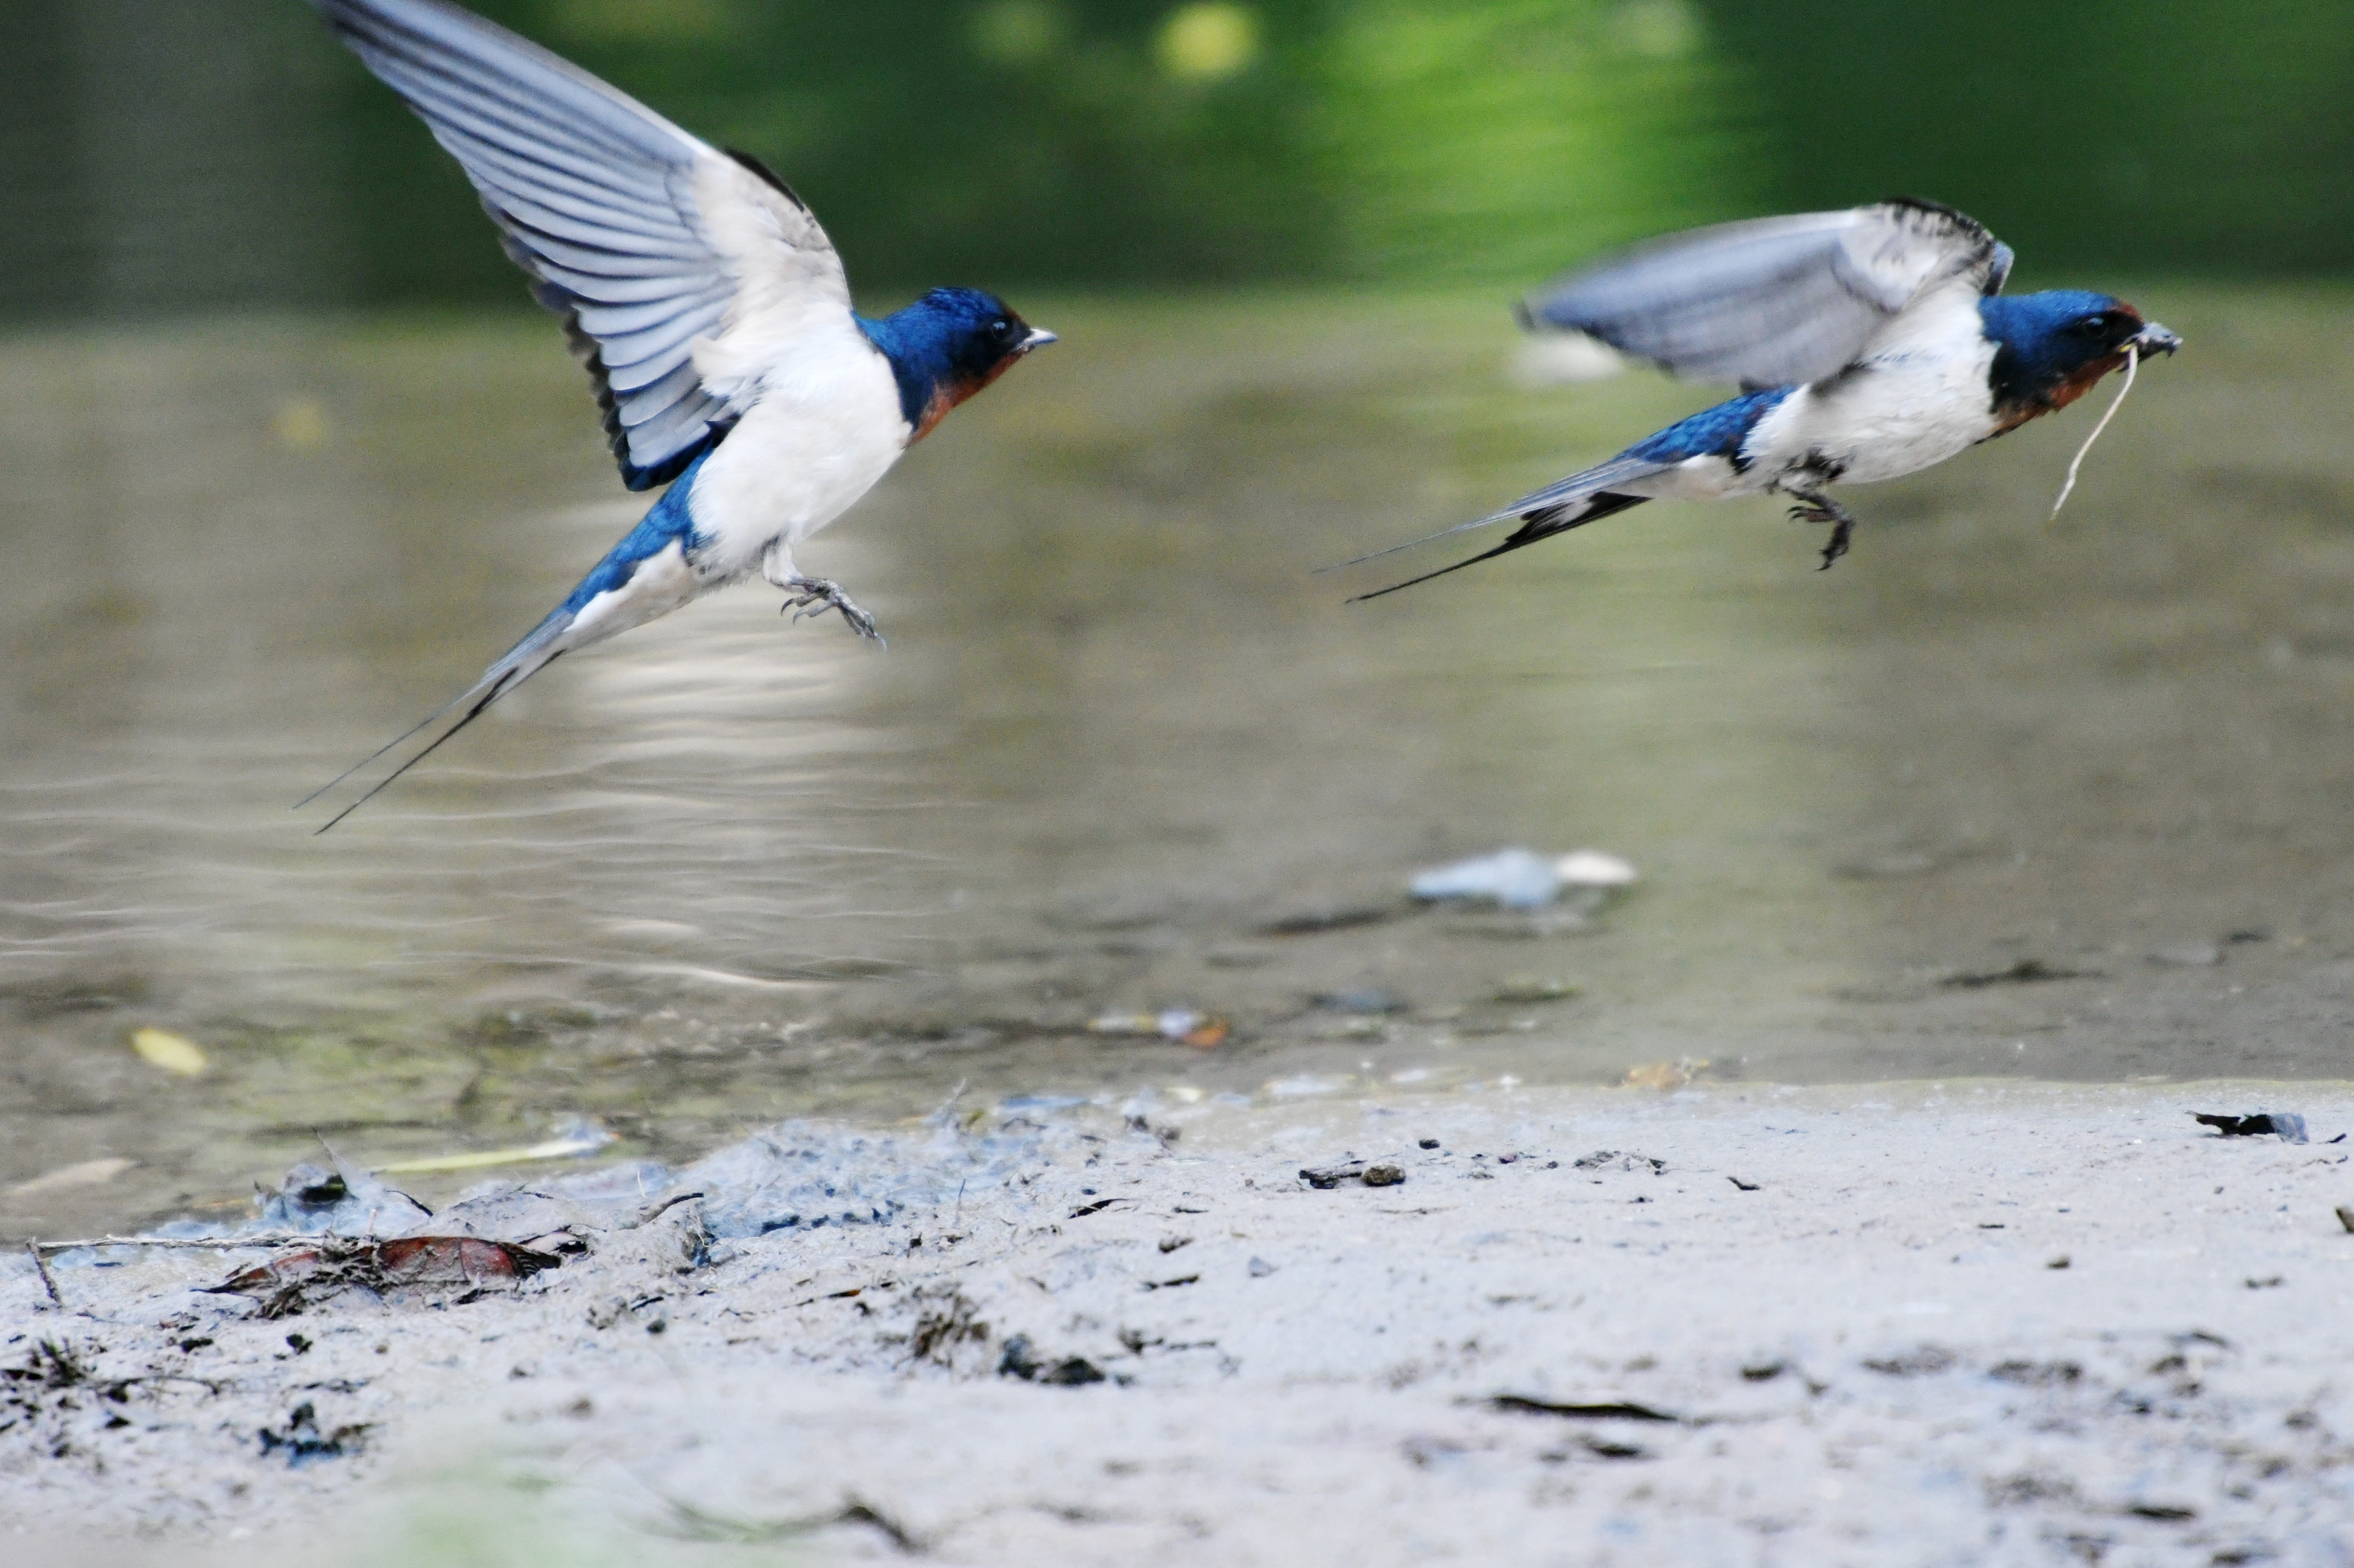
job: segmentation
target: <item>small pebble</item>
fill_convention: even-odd
[[[1369,1187],[1383,1187],[1403,1183],[1406,1174],[1399,1165],[1384,1163],[1368,1166],[1362,1178],[1363,1184]]]

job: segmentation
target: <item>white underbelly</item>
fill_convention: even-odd
[[[1856,483],[1888,480],[1921,471],[1949,459],[1992,432],[1990,397],[1982,390],[1940,408],[1876,409],[1869,418],[1841,419],[1829,428],[1816,445],[1840,465],[1839,478],[1842,482]]]
[[[697,535],[696,565],[714,577],[731,578],[757,569],[769,545],[780,539],[789,549],[848,511],[886,473],[905,450],[906,429],[895,380],[882,356],[870,351],[850,372],[799,396],[767,396],[746,414],[697,474],[689,503]]]
[[[1759,420],[1748,449],[1768,482],[1804,469],[1832,474],[1842,482],[1869,482],[1899,477],[1942,462],[1994,432],[1995,423],[1988,372],[1993,347],[1976,337],[1960,344],[1936,342],[1890,352],[1831,380],[1799,389]]]

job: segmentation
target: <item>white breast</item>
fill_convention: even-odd
[[[1965,279],[1916,303],[1873,341],[1854,366],[1828,380],[1800,389],[1761,418],[1746,447],[1754,464],[1749,477],[1765,487],[1803,467],[1834,468],[1843,482],[1867,482],[1898,477],[1940,462],[1994,432],[1988,377],[1995,347],[1983,334],[1976,291]]]
[[[707,385],[723,387],[744,412],[737,425],[699,471],[688,503],[700,538],[697,567],[716,578],[731,578],[756,569],[769,543],[780,539],[789,547],[842,515],[884,476],[905,450],[907,430],[891,367],[843,308],[774,311],[733,326],[720,340],[698,347],[696,364]]]

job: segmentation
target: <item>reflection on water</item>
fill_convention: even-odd
[[[881,616],[891,651],[778,617],[772,591],[741,588],[556,667],[339,831],[315,840],[289,803],[466,683],[628,525],[579,386],[539,321],[344,327],[284,323],[25,338],[2,348],[8,473],[0,686],[0,1185],[110,1153],[142,1161],[107,1188],[0,1199],[0,1223],[21,1231],[236,1196],[307,1150],[314,1128],[366,1160],[510,1142],[568,1112],[603,1116],[636,1152],[675,1158],[787,1113],[907,1114],[949,1093],[1197,1091],[1618,1077],[1632,1064],[1692,1056],[1731,1077],[2342,1071],[2349,945],[2342,705],[2354,685],[2354,468],[2335,444],[2349,375],[2321,355],[2349,313],[2338,298],[2147,291],[2192,347],[2148,375],[2057,526],[2040,522],[2084,418],[2050,422],[1911,482],[1860,491],[1857,555],[1817,575],[1813,536],[1767,506],[1654,507],[1410,595],[1342,609],[1351,582],[1310,568],[1471,513],[1688,410],[1693,392],[1649,377],[1533,395],[1509,384],[1510,323],[1487,301],[1291,299],[1190,306],[1038,305],[1066,342],[960,414],[809,558]],[[1402,907],[1415,868],[1510,842],[1627,853],[1646,883],[1582,927]],[[1233,1021],[1214,1052],[1088,1033],[1099,1015],[1182,1006]],[[143,1023],[196,1038],[215,1070],[168,1083],[122,1044]],[[1336,908],[1385,916],[1331,930],[1268,934]],[[1373,991],[1394,1011],[1338,1011],[1311,998]]]

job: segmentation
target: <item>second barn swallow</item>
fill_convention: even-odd
[[[2004,296],[2013,253],[1973,218],[1936,203],[1903,198],[1852,209],[1738,222],[1666,237],[1568,274],[1527,297],[1519,314],[1531,330],[1583,333],[1681,376],[1737,380],[1741,395],[1662,429],[1612,457],[1440,535],[1505,522],[1519,524],[1500,544],[1480,554],[1363,597],[1374,598],[1541,541],[1646,502],[1786,494],[1797,519],[1833,524],[1821,556],[1824,568],[1847,552],[1856,520],[1826,488],[1909,475],[2074,401],[2112,370],[2181,346],[2177,335],[2109,295],[2072,290]]]
[[[417,113],[463,168],[539,302],[559,314],[594,383],[612,450],[630,490],[669,489],[554,610],[461,694],[362,767],[455,711],[457,721],[328,823],[340,820],[555,658],[670,612],[715,589],[758,575],[788,595],[785,608],[816,615],[832,609],[864,637],[876,637],[874,621],[832,582],[801,574],[793,549],[845,512],[950,410],[1055,335],[1031,326],[992,293],[942,288],[879,320],[855,314],[843,262],[808,205],[754,157],[713,147],[567,61],[444,0],[310,0],[328,26]]]

